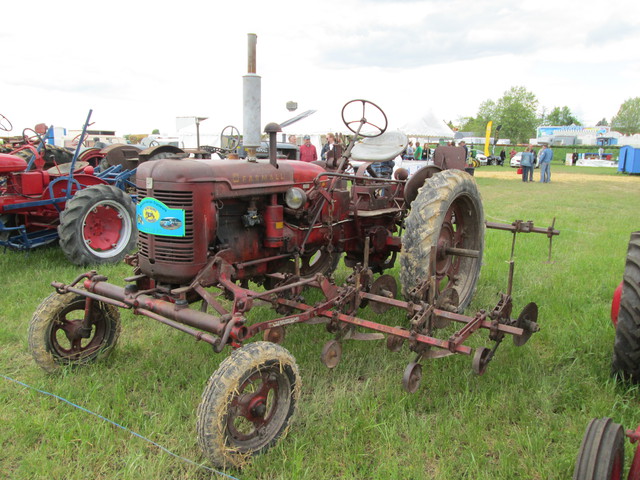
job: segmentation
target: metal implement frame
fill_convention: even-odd
[[[517,346],[523,345],[534,332],[538,331],[537,308],[528,311],[530,318],[524,320],[511,318],[512,300],[510,293],[513,279],[513,251],[512,247],[509,275],[508,291],[491,311],[480,310],[473,317],[456,312],[455,306],[438,304],[434,290],[435,278],[429,278],[410,292],[406,301],[371,293],[372,272],[365,263],[356,265],[344,286],[338,286],[329,278],[321,274],[311,278],[301,278],[293,274],[273,274],[274,279],[280,280],[279,286],[265,291],[256,291],[237,284],[233,281],[234,267],[220,259],[216,263],[218,293],[212,293],[196,280],[192,285],[174,289],[156,285],[154,281],[145,275],[137,275],[124,280],[130,284],[123,288],[106,282],[107,278],[92,271],[81,275],[68,285],[56,282],[51,283],[59,293],[72,292],[86,297],[88,302],[97,301],[132,310],[134,314],[145,316],[189,334],[212,345],[218,354],[227,344],[237,349],[248,339],[262,332],[268,338],[283,338],[285,326],[302,323],[325,323],[327,330],[335,335],[334,343],[349,339],[360,340],[380,339],[387,335],[388,346],[401,344],[406,341],[410,349],[417,354],[416,362],[426,358],[438,358],[455,354],[471,355],[475,349],[474,368],[479,374],[483,372],[506,334],[513,336]],[[409,320],[409,328],[393,327],[365,319],[355,315],[356,310],[368,302],[373,302],[403,311]],[[551,238],[560,233],[552,227],[545,229],[535,229],[530,221],[523,230],[523,222],[518,221],[511,224],[492,224],[486,226],[513,232],[514,236],[518,233],[545,233]],[[275,319],[248,324],[247,315],[255,304],[269,304],[275,310],[286,314]],[[495,343],[491,350],[481,347],[474,349],[464,343],[479,330],[489,330],[489,339]],[[439,325],[452,321],[463,325],[446,339],[433,336]],[[303,288],[312,288],[322,292],[323,299],[311,305],[299,297]],[[227,307],[217,299],[221,294],[232,300],[232,307]],[[356,332],[357,326],[375,333]],[[188,305],[202,301],[198,310]],[[206,313],[210,306],[218,315]],[[275,337],[269,337],[269,332],[277,332]],[[82,280],[84,288],[76,287]]]

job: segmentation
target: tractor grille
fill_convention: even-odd
[[[194,199],[193,191],[175,191],[155,190],[152,196],[169,207],[185,210],[185,237],[166,237],[139,232],[138,241],[139,254],[157,262],[172,263],[192,263],[194,259]],[[147,190],[139,188],[137,190],[139,201],[147,197]]]

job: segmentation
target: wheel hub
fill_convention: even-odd
[[[123,225],[123,218],[121,213],[117,210],[109,206],[102,205],[95,208],[86,216],[83,228],[83,236],[86,244],[93,250],[104,251],[112,249],[116,247],[121,237],[121,233]]]

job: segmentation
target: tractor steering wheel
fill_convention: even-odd
[[[81,133],[76,136],[73,139],[71,143],[72,147],[77,147],[81,137],[82,137],[82,133]],[[88,147],[88,142],[87,144],[88,139],[88,136],[89,135],[85,136],[83,141],[81,146]]]
[[[34,130],[30,128],[27,128],[23,129],[22,134],[24,141],[29,144],[34,144],[36,139],[43,145],[45,145],[45,142],[41,135]],[[28,135],[28,132],[33,132],[34,135]]]
[[[387,118],[382,109],[375,104],[369,101],[361,99],[356,99],[345,104],[342,109],[342,118],[343,122],[349,130],[363,137],[376,137],[381,135],[386,131],[388,124]],[[373,133],[366,132],[364,133],[360,131],[366,124],[373,128]],[[360,119],[350,121],[346,121],[346,117],[352,118],[360,114]],[[366,114],[367,104],[372,106],[369,109],[371,114],[368,119]],[[353,128],[354,123],[358,125],[356,129]]]
[[[11,123],[8,119],[8,118],[1,114],[0,115],[0,130],[7,131],[11,131],[13,127]]]
[[[228,144],[225,148],[230,151],[234,151],[238,146],[240,142],[240,137],[239,130],[235,126],[229,125],[224,127],[221,133],[221,141],[225,136],[229,138]],[[229,129],[229,133],[225,135],[225,132]]]

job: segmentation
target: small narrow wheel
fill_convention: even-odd
[[[482,375],[485,371],[490,359],[491,350],[484,347],[480,347],[476,349],[473,360],[472,365],[473,370],[475,374]]]
[[[255,342],[238,349],[223,361],[208,381],[197,414],[197,428],[199,445],[209,460],[218,467],[225,468],[229,467],[242,468],[252,456],[265,452],[286,434],[299,401],[301,386],[298,367],[292,355],[283,347],[267,342]]]
[[[336,367],[339,363],[341,359],[342,353],[342,347],[339,341],[335,340],[329,340],[324,346],[322,350],[321,356],[321,360],[326,367],[331,369]]]
[[[592,419],[586,430],[577,458],[573,476],[573,480],[621,480],[624,468],[624,434],[622,426],[613,422],[610,418]]]
[[[43,301],[35,312],[29,325],[28,339],[30,351],[36,363],[46,371],[52,373],[67,365],[75,366],[92,362],[99,358],[107,358],[116,343],[120,333],[120,317],[116,307],[96,301],[91,302],[89,327],[84,327],[86,297],[72,293],[61,294],[53,293]]]
[[[415,362],[411,362],[405,369],[402,382],[404,390],[409,393],[415,393],[419,387],[421,382],[422,374],[422,369],[420,364]]]

